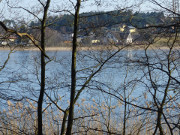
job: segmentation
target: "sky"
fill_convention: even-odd
[[[129,9],[133,9],[135,11],[145,12],[149,12],[154,11],[158,9],[158,6],[156,6],[146,0],[89,0],[85,2],[82,2],[82,6],[80,12],[83,13],[81,12],[101,11],[110,11],[120,9],[122,9],[126,7],[129,7]],[[16,9],[11,9],[7,6],[7,2],[9,2],[9,6],[10,5],[14,7],[18,7],[20,6],[25,8],[36,14],[41,18],[42,14],[42,7],[38,1],[39,0],[0,0],[0,18],[2,19],[6,18],[7,19],[24,20],[22,19],[30,21],[35,19],[33,16],[26,12],[26,11],[15,8]],[[74,8],[72,3],[76,2],[74,1],[76,0],[52,0],[50,8],[50,11],[60,11],[62,12],[58,12],[56,15],[64,14],[65,13],[61,11],[64,9],[65,10],[69,10],[73,12]],[[56,14],[53,12],[48,13],[51,15],[52,15]],[[158,2],[162,2],[165,0],[158,0]],[[42,2],[46,0],[41,0]],[[131,8],[131,5],[135,5],[133,6]]]

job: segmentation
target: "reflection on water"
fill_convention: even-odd
[[[128,50],[127,56],[128,58],[132,58],[133,56],[133,51],[132,50]]]

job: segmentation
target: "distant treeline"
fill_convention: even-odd
[[[125,11],[115,10],[117,11],[103,12],[95,12],[81,13],[79,22],[80,22],[79,28],[82,29],[90,29],[102,27],[110,28],[116,25],[124,24],[129,26],[142,27],[149,25],[156,25],[161,24],[166,22],[170,22],[170,18],[165,17],[164,13],[162,12],[149,12],[145,13],[137,12],[133,13],[131,10]],[[47,22],[49,26],[48,27],[54,30],[56,30],[62,33],[68,33],[72,32],[73,28],[73,15],[67,14],[63,14],[65,15],[55,16],[49,16]],[[41,24],[37,21],[32,21],[29,26],[25,25],[21,25],[20,30],[21,32],[26,31],[28,26],[33,27],[41,26],[39,25]],[[10,24],[10,23],[14,25],[15,22],[12,20],[3,20],[8,23],[6,24]]]
[[[143,27],[147,25],[152,25],[164,23],[164,22],[167,18],[165,17],[163,12],[154,12],[140,13],[136,12],[134,13],[131,11],[123,11],[125,12],[119,11],[113,11],[109,12],[96,12],[82,13],[80,16],[80,26],[78,26],[82,29],[88,29],[100,27],[105,27],[109,28],[115,25],[119,24],[123,24],[130,25],[138,27]],[[66,15],[58,16],[50,16],[48,19],[48,24],[54,24],[49,26],[49,27],[55,30],[62,32],[72,32],[73,24],[73,15],[72,15],[64,14]],[[31,22],[31,26],[33,26],[37,25],[37,23]]]

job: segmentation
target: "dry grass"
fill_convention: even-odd
[[[123,103],[118,102],[114,105],[108,104],[105,102],[98,103],[93,99],[91,103],[89,103],[84,99],[82,99],[81,102],[76,104],[75,116],[73,132],[75,134],[81,135],[85,134],[90,135],[101,135],[110,133],[111,134],[122,134],[123,128]],[[1,133],[4,134],[22,135],[25,134],[37,134],[37,114],[36,110],[37,108],[36,103],[26,100],[24,103],[22,102],[13,103],[9,101],[7,101],[8,108],[0,112],[0,121]],[[144,115],[136,116],[138,109],[134,108],[128,112],[129,116],[127,120],[126,133],[136,135],[149,135],[153,134],[153,131],[156,123],[155,119],[151,113]],[[44,134],[47,135],[59,134],[60,133],[62,118],[63,120],[63,113],[59,111],[55,111],[50,107],[44,111],[43,116],[43,124]],[[166,125],[164,127],[166,134],[170,134]],[[178,135],[178,130],[177,133],[173,134]]]

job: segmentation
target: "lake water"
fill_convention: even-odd
[[[168,58],[167,60],[168,50],[151,50],[147,51],[148,59],[145,56],[145,50],[123,50],[106,62],[100,71],[95,75],[82,93],[77,103],[82,103],[83,99],[86,99],[85,103],[96,104],[103,104],[115,106],[122,100],[126,98],[132,103],[141,106],[146,106],[146,103],[152,103],[154,90],[151,83],[147,65],[149,64],[149,68],[153,82],[156,84],[157,90],[156,97],[158,101],[161,101],[164,94],[163,92],[168,81]],[[5,68],[0,73],[0,90],[1,98],[6,100],[6,96],[20,99],[24,96],[34,100],[38,99],[40,84],[40,52],[36,51],[16,51],[10,55],[10,58]],[[62,100],[57,100],[59,105],[64,109],[68,108],[69,93],[70,89],[71,59],[71,51],[49,51],[47,53],[51,60],[46,59],[47,63],[46,68],[46,91],[53,100],[59,99],[60,96]],[[116,51],[79,51],[77,57],[77,92],[92,73],[96,72],[101,64]],[[169,89],[167,99],[168,101],[172,97],[176,96],[177,98],[173,100],[177,103],[179,102],[179,92],[180,88],[178,82],[180,79],[180,54],[178,50],[173,50],[169,60],[171,61],[170,68],[172,71],[172,80]],[[7,58],[9,51],[0,51],[1,61],[1,66]],[[116,120],[122,120],[119,114],[123,114],[123,107],[120,109],[116,107],[115,112],[118,117],[115,117]],[[179,109],[170,111],[175,117],[175,122],[178,120],[176,115]],[[5,103],[3,99],[0,103]],[[77,105],[77,110],[79,109]]]
[[[89,85],[88,90],[92,94],[97,92],[91,92],[90,89],[96,90],[102,88],[102,87],[108,89],[108,87],[116,91],[122,90],[122,86],[132,90],[134,96],[147,92],[147,87],[146,83],[151,87],[148,83],[149,83],[149,79],[147,70],[146,59],[144,50],[123,50],[107,62],[103,67],[100,72],[96,74]],[[8,62],[6,67],[1,71],[0,80],[6,82],[1,84],[1,88],[4,88],[5,93],[7,93],[7,89],[11,92],[7,94],[17,94],[20,98],[22,94],[27,92],[29,96],[34,96],[36,97],[39,90],[40,68],[40,53],[37,51],[16,51],[10,55],[10,59]],[[51,57],[52,61],[47,60],[46,73],[46,90],[65,94],[69,94],[70,79],[71,59],[71,51],[50,51],[46,53]],[[102,63],[106,59],[114,53],[114,51],[79,51],[77,59],[77,91],[87,79],[89,75],[96,71],[98,68],[98,64]],[[167,57],[168,51],[162,50],[151,50],[146,53],[148,54],[150,63],[155,65],[152,71],[152,77],[156,80],[158,85],[162,87],[166,84],[168,77],[166,73],[159,70],[158,68],[163,68],[163,70],[167,71]],[[171,65],[176,66],[173,72],[173,77],[179,80],[179,64],[180,62],[178,58],[176,58]],[[9,51],[0,51],[1,59],[1,65],[6,59]],[[177,50],[174,49],[173,56],[179,57],[179,54]],[[11,83],[7,81],[13,81]]]

